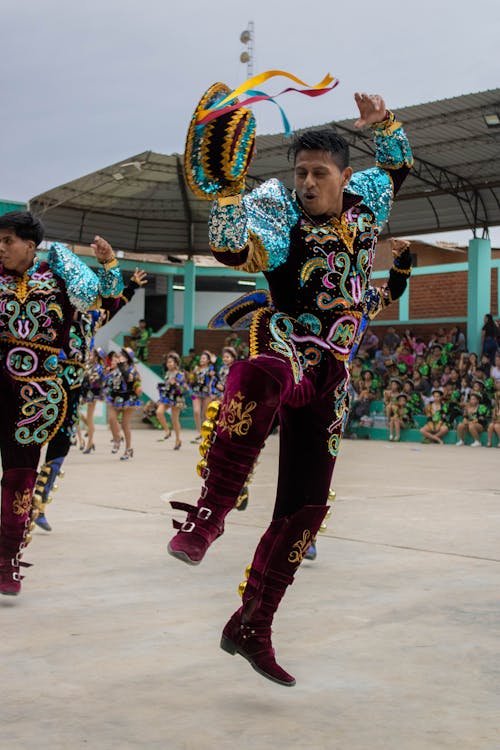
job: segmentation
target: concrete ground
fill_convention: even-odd
[[[297,687],[285,689],[262,678],[239,656],[231,657],[218,647],[222,627],[239,602],[236,589],[271,512],[276,478],[277,437],[270,437],[256,473],[248,510],[230,514],[225,535],[215,543],[201,567],[192,568],[167,555],[166,545],[171,533],[168,498],[195,499],[199,481],[194,470],[199,452],[186,432],[181,451],[173,452],[173,441],[157,442],[158,433],[142,429],[135,434],[135,459],[125,463],[110,455],[107,432],[98,431],[96,453],[84,456],[73,448],[48,516],[55,529],[49,535],[37,529],[25,558],[36,565],[28,570],[21,597],[0,597],[0,749],[97,750],[199,750],[308,748],[312,750],[497,750],[500,746],[499,584],[500,450],[344,440],[333,485],[338,495],[327,532],[320,537],[318,560],[304,563],[276,618],[274,640],[280,663],[297,677]]]

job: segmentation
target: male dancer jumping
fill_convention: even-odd
[[[200,469],[205,481],[196,507],[173,502],[172,507],[188,511],[185,523],[173,522],[178,531],[168,546],[170,554],[190,564],[199,564],[213,541],[223,533],[225,516],[233,508],[279,409],[280,451],[277,495],[272,521],[257,546],[240,606],[223,629],[221,648],[232,654],[239,653],[262,675],[282,685],[294,685],[296,680],[276,663],[271,640],[271,621],[326,513],[329,488],[348,408],[347,361],[363,320],[374,317],[391,299],[390,284],[380,290],[369,284],[378,233],[389,215],[392,201],[413,164],[411,151],[404,131],[380,96],[354,95],[360,114],[355,127],[370,126],[374,135],[377,166],[353,175],[347,142],[330,128],[305,131],[295,137],[289,152],[293,159],[295,191],[291,194],[276,180],[269,180],[243,197],[244,176],[231,184],[224,160],[237,149],[242,127],[234,127],[234,114],[211,131],[208,151],[197,141],[196,112],[187,142],[186,167],[188,182],[207,184],[225,174],[224,190],[216,191],[208,229],[213,256],[226,265],[251,272],[263,271],[269,284],[271,303],[254,313],[250,329],[250,360],[236,362],[230,370],[223,402]],[[391,269],[393,292],[400,283],[404,289],[410,266],[409,252],[404,248]],[[229,133],[237,133],[233,148],[228,148]],[[210,97],[210,89],[200,103],[202,110]],[[218,143],[222,157],[214,153]]]

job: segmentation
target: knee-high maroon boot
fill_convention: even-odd
[[[277,664],[271,638],[272,633],[271,628],[273,617],[287,588],[293,581],[295,573],[302,561],[311,542],[315,537],[328,510],[328,505],[306,506],[291,516],[273,520],[258,544],[250,570],[243,596],[243,604],[233,615],[224,628],[221,641],[221,648],[232,655],[237,653],[244,657],[259,674],[279,684],[286,686],[295,686],[295,678]]]
[[[20,592],[21,584],[20,566],[27,567],[27,563],[21,562],[22,552],[29,540],[28,535],[30,529],[33,488],[37,477],[37,471],[29,468],[17,468],[4,471],[1,482],[0,554],[0,593],[8,595],[16,595]]]
[[[174,501],[170,503],[173,509],[187,511],[187,517],[184,523],[172,521],[177,532],[168,545],[169,554],[195,566],[200,563],[209,547],[224,532],[224,519],[234,507],[271,428],[280,398],[280,384],[273,376],[249,361],[234,363],[229,373],[224,397],[217,420],[210,435],[210,423],[205,440],[208,445],[205,459],[201,463],[200,473],[204,480],[204,485],[196,506]]]

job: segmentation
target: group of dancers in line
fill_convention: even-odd
[[[141,398],[142,391],[140,374],[137,368],[134,351],[128,347],[106,354],[102,348],[96,346],[90,350],[90,355],[80,389],[74,395],[78,402],[74,411],[74,418],[65,432],[71,439],[57,450],[58,455],[51,458],[60,475],[63,460],[69,449],[70,444],[74,445],[79,440],[81,453],[88,455],[95,451],[95,413],[97,402],[106,403],[108,425],[111,432],[111,454],[118,454],[123,440],[125,445],[121,461],[130,460],[133,456],[131,420],[135,409],[143,405]],[[181,356],[173,350],[166,354],[163,379],[158,385],[158,400],[156,404],[156,416],[165,433],[161,441],[170,438],[172,432],[165,415],[169,410],[175,438],[174,451],[182,448],[180,414],[187,406],[187,397],[192,400],[198,435],[192,442],[202,441],[201,424],[205,417],[206,409],[210,401],[222,400],[226,381],[231,365],[237,360],[237,351],[228,345],[222,351],[222,364],[217,368],[217,360],[211,352],[203,351],[194,366],[188,371],[181,370]],[[37,494],[40,501],[39,512],[34,522],[37,526],[46,531],[52,530],[45,511],[46,504],[52,499],[50,493],[54,486],[55,476],[50,475],[45,482],[47,470],[42,470],[40,477],[42,483]],[[136,268],[130,291],[146,283],[146,273]],[[84,422],[86,430],[85,441],[81,434],[80,419]],[[86,414],[80,413],[80,406],[87,404]],[[50,461],[51,453],[49,444],[48,452]]]
[[[192,442],[198,442],[202,440],[201,428],[206,415],[207,406],[212,401],[222,401],[228,375],[231,367],[238,358],[237,352],[233,346],[226,346],[222,349],[221,358],[221,364],[217,368],[217,359],[209,350],[204,350],[200,355],[196,364],[187,370],[182,369],[181,358],[177,352],[172,351],[167,354],[165,362],[164,382],[159,384],[159,397],[156,416],[165,432],[165,438],[170,437],[171,432],[165,417],[165,411],[170,410],[172,425],[176,438],[174,447],[176,451],[181,448],[180,425],[180,412],[186,408],[186,396],[191,398],[197,435]]]

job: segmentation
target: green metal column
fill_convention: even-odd
[[[409,308],[410,286],[410,279],[408,279],[407,287],[404,293],[399,299],[399,321],[404,322],[409,322]]]
[[[167,278],[167,291],[166,324],[169,327],[174,325],[175,319],[174,292],[173,287],[174,281],[174,277],[170,274]]]
[[[194,345],[195,313],[196,270],[194,262],[191,260],[185,262],[184,267],[184,287],[185,285],[184,297],[183,341],[182,350],[183,355],[187,355],[189,351]]]
[[[489,239],[480,239],[474,238],[469,241],[468,248],[468,298],[467,321],[467,344],[469,352],[480,354],[481,336],[481,330],[484,323],[484,315],[490,312],[491,300],[491,243]]]

